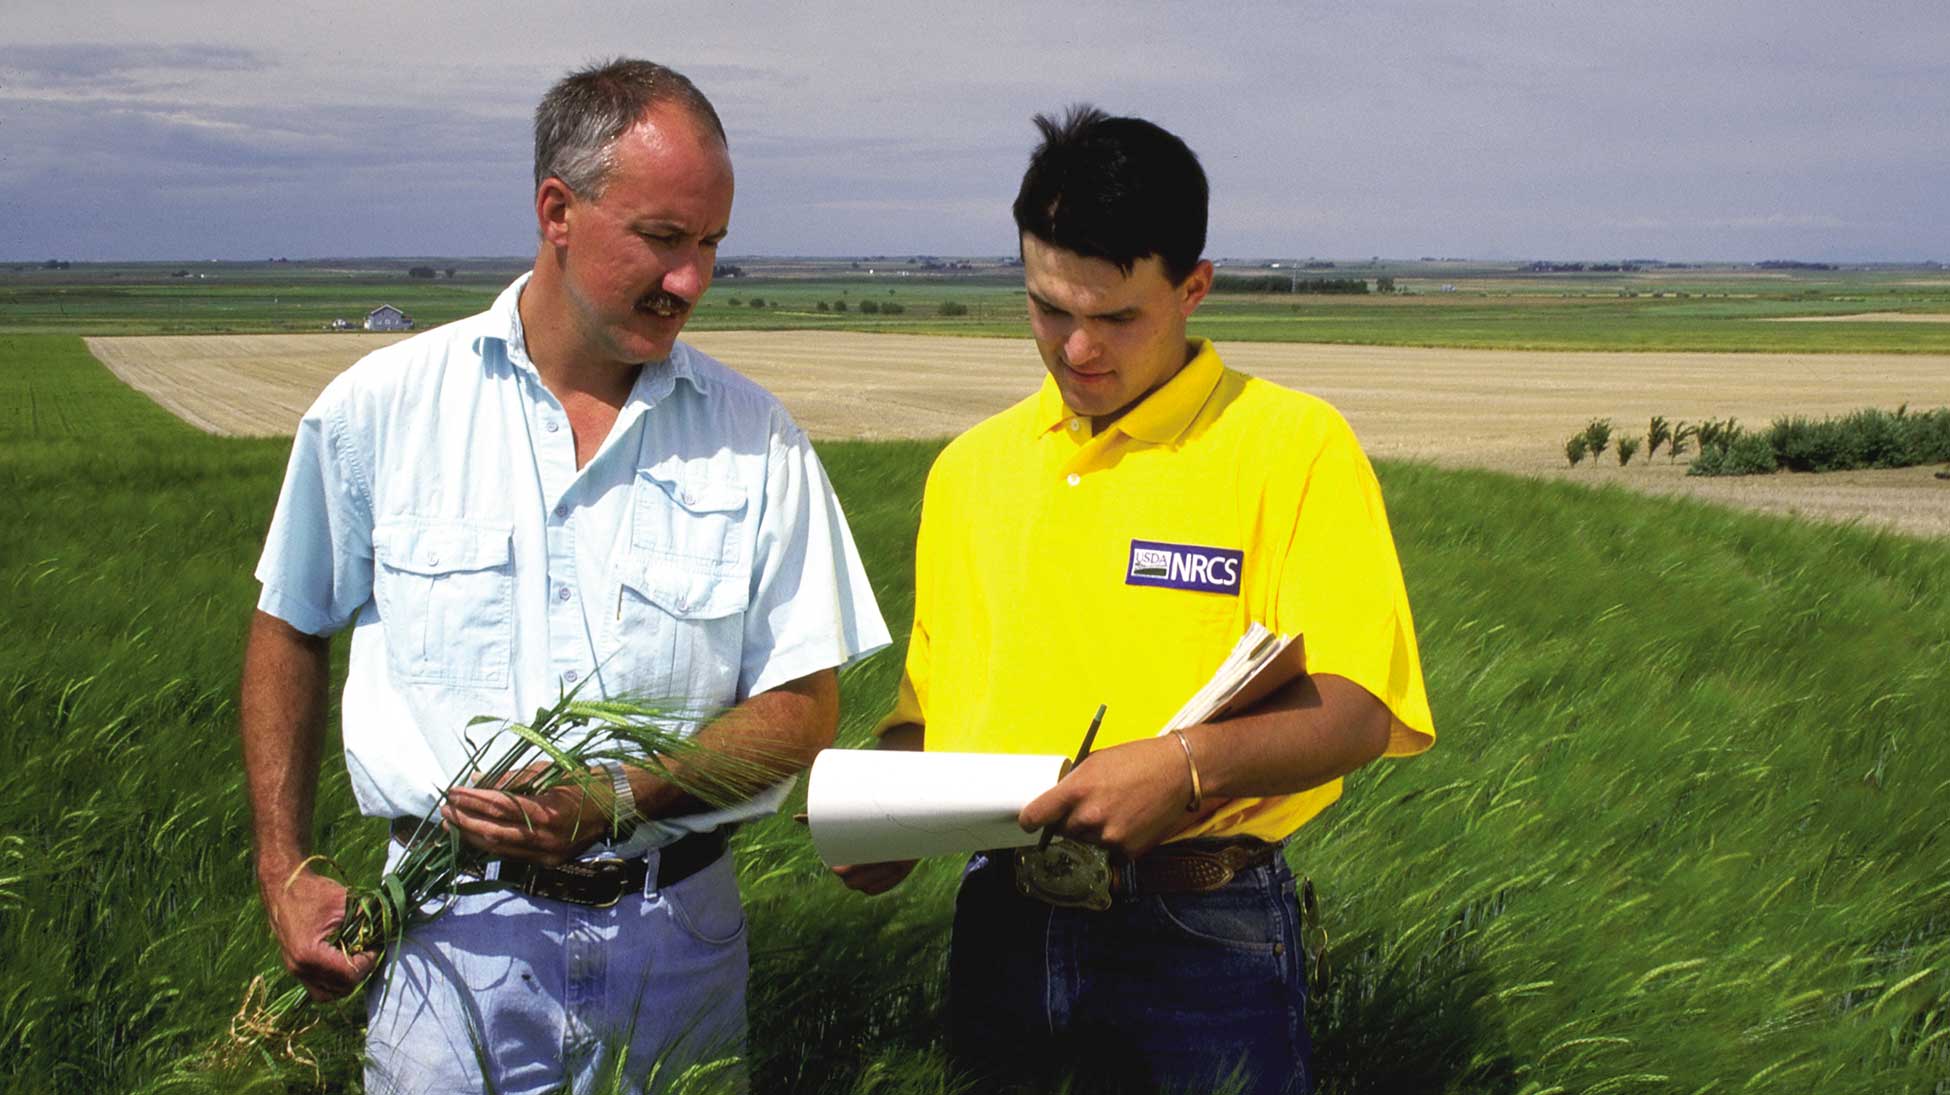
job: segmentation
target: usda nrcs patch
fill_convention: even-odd
[[[1238,550],[1137,540],[1132,542],[1127,584],[1209,592],[1232,595],[1238,594],[1243,553]]]

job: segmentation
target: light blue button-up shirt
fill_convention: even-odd
[[[806,437],[769,392],[681,342],[665,362],[645,365],[598,454],[579,470],[567,416],[527,356],[516,303],[526,276],[503,292],[488,311],[373,352],[331,382],[301,422],[260,566],[261,610],[318,636],[354,626],[342,711],[346,763],[361,811],[383,817],[425,816],[480,743],[506,730],[472,719],[523,720],[580,684],[584,697],[629,695],[697,713],[715,712],[791,680],[871,654],[890,642],[837,499]],[[740,806],[644,827],[630,851],[776,808],[789,783]]]

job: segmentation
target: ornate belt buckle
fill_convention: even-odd
[[[1057,837],[1044,848],[1027,847],[1016,849],[1013,858],[1014,880],[1019,893],[1051,905],[1103,911],[1111,907],[1111,874],[1107,851],[1095,846],[1072,842]]]
[[[530,895],[596,908],[606,908],[616,905],[624,892],[621,883],[624,867],[623,863],[612,859],[566,863],[554,868],[537,872],[523,889]]]

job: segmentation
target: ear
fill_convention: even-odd
[[[567,245],[571,219],[577,199],[574,193],[558,178],[552,176],[543,180],[535,194],[535,209],[539,233],[543,241],[551,246],[558,247]]]
[[[1178,287],[1179,309],[1182,317],[1189,319],[1212,289],[1215,273],[1213,265],[1209,260],[1200,260],[1183,282]]]

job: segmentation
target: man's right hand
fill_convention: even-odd
[[[356,989],[370,974],[379,956],[374,952],[362,952],[346,957],[331,940],[345,917],[346,887],[304,866],[286,880],[266,880],[263,888],[271,925],[278,942],[285,968],[304,985],[314,1002],[341,998]]]
[[[876,895],[890,890],[906,879],[916,866],[918,860],[901,860],[865,864],[833,866],[832,871],[847,887],[869,895]]]

